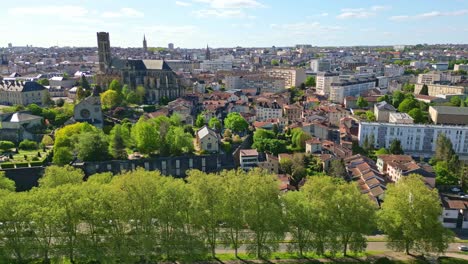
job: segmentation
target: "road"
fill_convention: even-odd
[[[444,255],[452,257],[455,257],[464,259],[468,260],[468,255],[460,254],[456,254],[461,251],[459,251],[458,246],[463,245],[467,245],[468,243],[451,243],[447,251]],[[368,242],[367,251],[394,252],[386,246],[386,242]],[[234,250],[227,248],[221,247],[216,248],[216,253],[222,254],[227,253],[234,253]],[[285,243],[281,243],[278,251],[282,252],[286,252],[287,250],[287,244]],[[240,253],[245,253],[246,250],[246,246],[241,246],[241,248],[237,251]]]

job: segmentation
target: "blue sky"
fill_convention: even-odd
[[[189,48],[200,48],[208,44],[213,47],[228,47],[239,46],[250,47],[287,46],[304,43],[321,46],[380,45],[431,43],[468,43],[468,0],[396,0],[390,1],[374,0],[168,0],[74,0],[19,0],[3,2],[0,11],[0,48],[10,42],[18,46],[30,45],[48,47],[53,45],[66,46],[96,46],[96,31],[110,31],[111,45],[123,47],[141,47],[143,34],[147,34],[148,46],[165,46],[172,41],[176,47]]]

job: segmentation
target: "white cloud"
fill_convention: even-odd
[[[373,11],[382,11],[391,9],[391,6],[387,6],[375,5],[376,6],[372,6],[371,9]]]
[[[17,16],[26,15],[44,16],[48,16],[52,15],[62,17],[82,17],[88,15],[88,10],[80,6],[64,5],[66,6],[46,6],[24,7],[20,7],[8,9],[8,14]]]
[[[266,7],[263,4],[255,0],[193,0],[196,2],[208,4],[211,8],[216,9],[223,9],[230,8],[234,9],[253,8],[257,8]]]
[[[243,11],[239,9],[220,10],[214,9],[203,9],[201,10],[193,11],[193,13],[196,17],[203,18],[213,17],[220,18],[247,18],[252,19],[256,17],[249,15]]]
[[[323,25],[318,22],[307,23],[301,22],[300,23],[284,24],[271,24],[270,27],[275,30],[283,30],[288,32],[297,33],[301,32],[320,31],[339,31],[344,29],[340,26],[327,26]]]
[[[362,18],[367,18],[371,17],[376,16],[377,12],[385,10],[391,9],[391,6],[387,6],[375,5],[376,6],[372,6],[369,8],[347,8],[341,9],[341,13],[336,17],[339,19]]]
[[[102,13],[102,17],[109,18],[131,17],[143,17],[144,15],[145,14],[141,12],[132,8],[121,8],[120,10],[116,12],[114,11],[109,11]]]
[[[187,7],[187,6],[191,6],[192,4],[188,2],[177,1],[174,3],[178,6]]]
[[[461,16],[468,15],[468,9],[462,9],[462,10],[447,12],[434,11],[425,13],[423,13],[411,16],[409,15],[405,15],[393,16],[389,18],[390,20],[395,21],[404,21],[411,20],[424,19],[436,17],[451,16]]]

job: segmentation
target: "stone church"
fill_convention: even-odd
[[[161,60],[137,60],[112,58],[110,48],[109,33],[105,32],[97,32],[99,64],[99,72],[96,76],[97,83],[103,87],[107,87],[113,79],[118,79],[123,84],[127,85],[134,90],[140,85],[144,87],[146,91],[146,103],[154,104],[159,103],[162,98],[173,100],[184,95],[184,90],[176,73],[169,67],[165,61]],[[146,37],[144,40],[144,46],[146,46]]]

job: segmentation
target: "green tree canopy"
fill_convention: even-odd
[[[368,106],[369,105],[366,99],[361,96],[359,96],[356,103],[359,108],[364,108]]]
[[[234,112],[231,113],[230,112],[224,120],[224,123],[225,127],[233,131],[238,133],[243,132],[248,128],[248,124],[246,120],[238,113]]]
[[[112,109],[120,105],[122,101],[121,95],[117,92],[114,90],[108,90],[101,94],[100,95],[101,99],[101,103],[104,109]]]
[[[442,211],[439,196],[436,189],[432,190],[426,187],[421,176],[412,174],[401,179],[397,184],[389,185],[386,194],[385,201],[379,214],[379,227],[386,233],[389,240],[388,245],[393,249],[399,251],[404,251],[409,255],[410,249],[423,254],[431,252],[442,253],[447,249],[449,243],[453,238],[452,232],[444,228],[439,220]]]
[[[43,177],[39,179],[39,186],[45,188],[54,188],[62,185],[69,184],[80,184],[83,182],[84,174],[81,169],[75,169],[73,166],[66,165],[62,167],[56,166],[48,166],[46,169]]]

